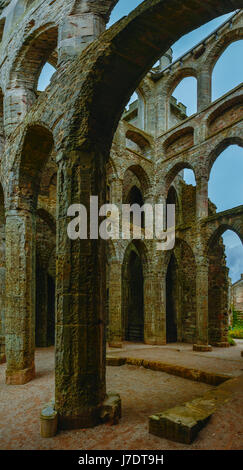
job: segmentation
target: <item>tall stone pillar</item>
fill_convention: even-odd
[[[198,75],[198,85],[197,83],[198,89],[198,112],[200,112],[207,108],[211,102],[211,93],[212,95],[211,88],[211,74],[209,70],[205,68],[203,68]]]
[[[208,217],[208,178],[206,177],[202,177],[197,181],[196,194],[196,213],[197,219],[205,218]]]
[[[27,112],[35,101],[36,97],[35,92],[29,89],[25,89],[21,84],[13,84],[11,88],[7,89],[4,96],[4,128],[6,136],[9,136],[15,129],[23,120]]]
[[[193,351],[211,351],[212,347],[208,343],[208,262],[205,258],[204,260],[197,261],[196,272],[196,304],[197,314],[196,312],[197,339],[196,344],[193,345]]]
[[[35,230],[35,215],[27,210],[11,210],[6,215],[6,319],[5,323],[6,335],[6,357],[7,361],[6,380],[7,384],[17,385],[24,384],[34,378],[35,374],[34,354],[35,346],[35,241],[36,237]]]
[[[110,264],[109,297],[109,343],[110,347],[118,348],[122,346],[122,341],[123,337],[122,330],[122,266],[120,262],[117,261]]]
[[[68,159],[60,160],[58,174],[57,205],[57,269],[56,300],[56,356],[55,405],[59,415],[59,421],[61,429],[70,429],[96,426],[100,421],[100,410],[106,395],[105,368],[106,331],[106,311],[105,307],[106,287],[106,272],[105,241],[94,239],[95,233],[91,234],[93,239],[72,240],[68,237],[67,228],[72,218],[67,217],[68,207],[73,204],[82,204],[87,208],[88,220],[90,219],[90,195],[95,195],[99,197],[99,204],[104,204],[106,192],[105,162],[103,156],[93,152],[88,153],[77,150],[68,155]]]
[[[5,362],[6,358],[5,353],[5,219],[4,214],[0,213],[0,364]],[[1,207],[0,212],[2,212],[3,207]]]
[[[36,275],[36,326],[35,330],[36,334],[35,335],[36,339],[35,344],[36,342],[36,347],[48,347],[48,275],[47,270],[40,267],[37,268]]]
[[[144,278],[144,341],[146,344],[161,345],[166,344],[166,277],[165,273],[145,273]]]

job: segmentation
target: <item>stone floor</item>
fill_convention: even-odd
[[[191,368],[198,368],[198,369],[221,374],[228,374],[234,376],[238,376],[242,374],[243,370],[243,361],[241,356],[241,352],[243,349],[243,340],[236,340],[236,346],[228,348],[213,348],[213,352],[194,352],[192,349],[192,345],[183,343],[175,343],[164,346],[152,346],[139,343],[133,343],[123,342],[123,349],[108,348],[108,356],[130,357],[141,358],[149,360],[160,361],[171,364],[174,364]]]
[[[126,450],[143,449],[158,450],[175,449],[243,449],[243,359],[239,355],[243,345],[240,341],[236,347],[225,350],[215,350],[211,353],[193,353],[188,345],[171,345],[164,347],[156,347],[125,344],[122,354],[146,357],[166,361],[182,361],[184,365],[190,366],[191,362],[199,368],[206,367],[210,370],[220,369],[220,372],[230,373],[235,376],[241,376],[235,387],[231,400],[214,414],[209,423],[201,432],[193,444],[189,446],[171,442],[148,434],[148,416],[153,413],[159,412],[202,395],[213,387],[163,373],[126,365],[121,367],[107,367],[107,389],[113,391],[118,391],[122,397],[123,415],[122,420],[118,426],[103,425],[93,429],[61,432],[55,437],[50,439],[44,439],[40,437],[39,428],[39,413],[43,404],[52,398],[54,390],[54,352],[53,348],[37,350],[36,355],[37,376],[35,380],[23,386],[5,386],[5,365],[0,365],[0,449],[75,449],[80,450],[99,449],[122,449]],[[109,354],[117,354],[121,355],[121,351],[109,352]]]

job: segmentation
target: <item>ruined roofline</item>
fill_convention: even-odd
[[[232,288],[233,287],[240,283],[241,282],[243,282],[243,274],[241,274],[241,278],[236,281],[236,282],[232,284]]]
[[[207,36],[205,38],[195,45],[181,56],[174,61],[172,63],[162,70],[158,72],[152,69],[150,73],[150,77],[154,80],[158,80],[163,76],[164,72],[168,71],[176,64],[181,62],[187,55],[191,53],[199,47],[204,45],[206,41],[207,41],[220,32],[220,31],[224,26],[228,24],[232,24],[232,20],[241,12],[243,12],[243,9],[239,9],[229,18],[220,25]]]

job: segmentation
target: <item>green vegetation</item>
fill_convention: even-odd
[[[243,327],[233,327],[229,332],[229,336],[230,338],[243,339]]]

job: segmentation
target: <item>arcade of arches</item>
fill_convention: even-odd
[[[222,236],[227,229],[233,230],[243,241],[243,205],[220,213],[208,198],[208,182],[212,166],[222,151],[232,144],[243,147],[242,130],[242,83],[213,103],[211,95],[211,78],[215,63],[229,44],[243,37],[243,10],[233,13],[234,9],[243,7],[242,0],[215,1],[213,8],[206,2],[178,0],[174,9],[167,7],[171,1],[147,0],[132,14],[105,33],[105,26],[117,1],[86,2],[86,8],[81,8],[82,1],[60,0],[33,9],[25,6],[17,22],[17,9],[1,9],[2,18],[8,11],[1,43],[0,111],[1,165],[0,214],[0,359],[7,362],[6,380],[8,384],[23,384],[35,378],[34,349],[55,344],[56,353],[55,398],[62,428],[93,426],[100,422],[100,408],[106,396],[105,369],[106,337],[111,347],[122,346],[122,341],[137,341],[159,346],[176,341],[190,343],[196,351],[210,351],[212,346],[228,347],[228,273]],[[110,240],[108,244],[100,240],[71,241],[67,235],[67,208],[74,203],[84,203],[88,208],[90,195],[99,195],[100,205],[106,201],[116,204],[168,203],[176,205],[176,241],[174,250],[157,252],[157,243],[152,240]],[[159,58],[159,48],[164,54],[180,36],[217,16],[232,11],[231,19],[179,61],[172,62],[171,53]],[[186,116],[186,108],[173,97],[173,91],[184,78],[191,76],[197,78],[197,114]],[[47,61],[56,67],[56,72],[45,92],[37,92],[36,87],[41,69]],[[161,15],[180,28],[168,37],[160,26]],[[197,186],[184,184],[183,169],[193,170]],[[121,113],[136,87],[138,99]],[[130,50],[134,50],[137,60],[129,60]],[[191,8],[198,11],[192,24]],[[161,62],[157,67],[151,68],[158,58]],[[182,21],[180,10],[189,20]]]

